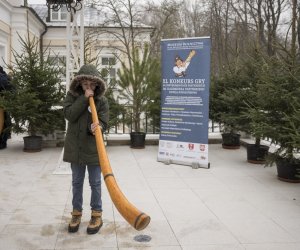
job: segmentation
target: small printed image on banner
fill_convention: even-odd
[[[160,136],[158,158],[159,161],[171,161],[175,163],[191,165],[193,163],[208,164],[208,149],[209,97],[210,73],[210,38],[206,37],[202,38],[198,38],[161,40],[162,60],[162,76],[161,99],[161,119]]]

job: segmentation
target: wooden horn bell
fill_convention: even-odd
[[[100,126],[98,126],[95,131],[95,137],[99,160],[103,177],[111,198],[115,206],[119,212],[124,218],[127,222],[137,230],[142,230],[147,227],[150,222],[150,216],[140,211],[128,201],[118,186],[114,177],[110,164],[106,151]],[[99,123],[96,109],[93,97],[89,97],[89,102],[91,110],[93,123]]]

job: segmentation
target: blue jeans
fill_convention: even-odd
[[[71,163],[72,175],[72,185],[73,197],[72,201],[73,209],[75,209],[79,211],[82,211],[83,199],[83,187],[85,175],[86,166],[77,164]],[[102,211],[101,188],[101,171],[99,166],[92,166],[88,165],[87,167],[89,175],[89,182],[91,189],[91,196],[90,205],[92,210],[101,211]]]

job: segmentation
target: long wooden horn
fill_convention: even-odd
[[[119,212],[125,219],[125,220],[137,230],[142,230],[147,227],[150,222],[150,217],[146,214],[140,211],[128,201],[124,195],[119,188],[114,177],[109,161],[106,151],[100,126],[98,126],[95,131],[95,136],[98,154],[100,164],[103,177],[111,198],[115,206]],[[89,102],[91,110],[93,123],[99,123],[95,105],[93,97],[89,97]]]

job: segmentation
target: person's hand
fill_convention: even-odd
[[[90,98],[88,97],[93,97],[94,95],[94,91],[90,89],[86,89],[85,92],[85,97]]]
[[[196,53],[196,51],[195,50],[191,50],[189,54],[189,57],[192,58]]]
[[[95,132],[98,126],[100,126],[101,129],[101,125],[98,123],[92,123],[91,126],[91,130],[94,135],[95,133]]]

